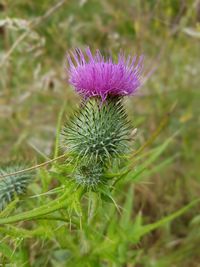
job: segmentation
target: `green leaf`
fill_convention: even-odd
[[[179,210],[169,215],[158,221],[157,222],[142,226],[140,223],[140,218],[141,217],[137,218],[136,224],[134,224],[134,226],[132,234],[132,238],[138,240],[143,236],[156,229],[172,221],[182,215],[186,212],[188,211],[194,206],[200,202],[200,199],[198,199],[193,201]],[[138,222],[139,219],[139,224]]]

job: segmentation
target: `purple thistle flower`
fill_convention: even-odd
[[[99,50],[97,50],[95,55],[93,56],[89,47],[85,49],[85,56],[81,49],[77,49],[73,52],[67,56],[69,64],[69,68],[68,72],[69,76],[69,83],[75,87],[76,91],[86,99],[95,96],[100,96],[103,102],[108,96],[121,96],[130,95],[134,93],[142,84],[141,76],[143,68],[143,56],[139,57],[137,62],[137,56],[125,58],[125,57],[121,52],[118,56],[118,61],[116,64],[110,56],[106,61],[101,54]]]

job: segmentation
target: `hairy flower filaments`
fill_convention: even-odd
[[[130,58],[130,56],[126,58],[123,54],[119,54],[117,63],[110,57],[106,60],[101,54],[98,49],[94,57],[88,47],[83,53],[80,49],[76,49],[74,53],[68,54],[69,70],[68,69],[69,83],[73,85],[77,92],[85,98],[89,98],[95,96],[99,96],[104,101],[107,97],[112,96],[123,96],[132,94],[140,87],[142,83],[142,79],[141,75],[143,70],[143,56]]]

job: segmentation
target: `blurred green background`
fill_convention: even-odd
[[[51,157],[55,139],[58,114],[64,105],[66,114],[71,113],[79,101],[73,90],[66,82],[66,74],[64,68],[66,51],[78,47],[82,48],[89,45],[93,51],[99,49],[104,53],[111,52],[115,58],[121,49],[127,55],[144,54],[146,71],[155,70],[138,94],[126,100],[129,116],[138,130],[135,142],[135,149],[142,145],[152,134],[169,111],[173,108],[168,123],[151,146],[159,144],[176,133],[173,143],[165,152],[160,161],[173,156],[173,161],[159,173],[153,174],[135,188],[136,200],[136,209],[141,210],[147,222],[152,222],[173,211],[183,206],[199,196],[200,189],[199,176],[200,143],[199,121],[200,49],[200,1],[186,0],[102,0],[58,1],[42,0],[38,1],[30,0],[9,0],[0,2],[0,153],[1,163],[16,160],[30,161],[34,163],[44,161],[44,155]],[[180,218],[175,220],[170,228],[155,231],[143,240],[139,248],[143,251],[143,259],[136,267],[148,266],[150,262],[157,266],[200,267],[200,219],[198,206],[188,213]],[[162,261],[169,261],[168,265],[162,265]]]

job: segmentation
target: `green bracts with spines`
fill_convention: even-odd
[[[130,137],[130,128],[128,119],[122,104],[122,100],[117,98],[111,98],[102,103],[98,98],[93,98],[81,106],[80,110],[69,123],[67,123],[62,132],[62,145],[70,154],[73,161],[77,163],[77,169],[79,173],[75,172],[75,178],[78,184],[82,184],[88,186],[89,188],[90,182],[92,187],[99,183],[104,183],[103,178],[103,174],[105,169],[108,164],[112,163],[114,159],[118,158],[128,152]]]
[[[5,178],[0,179],[0,211],[4,209],[14,198],[15,196],[19,196],[25,194],[27,188],[32,179],[33,175],[33,172],[24,172],[26,173],[21,173],[4,177]],[[25,167],[24,165],[17,165],[13,166],[11,165],[0,169],[0,177],[8,174],[11,173],[17,172],[26,168]]]

